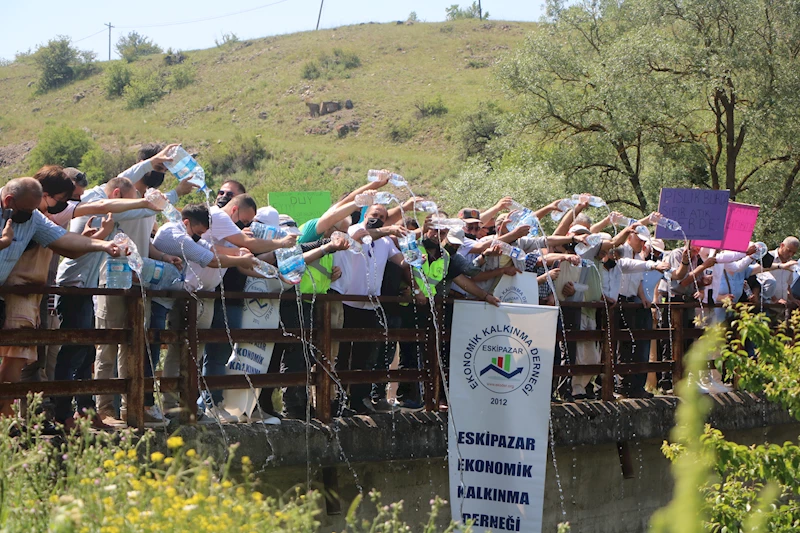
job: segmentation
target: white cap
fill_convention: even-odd
[[[635,233],[639,238],[641,240],[647,242],[651,241],[652,237],[648,228],[644,226],[636,227]]]
[[[268,226],[275,227],[279,227],[279,213],[275,208],[270,206],[266,206],[258,209],[255,217],[254,218],[255,221],[262,223]]]
[[[457,228],[453,229],[450,229],[445,239],[452,244],[463,245],[464,243],[463,239],[465,238],[465,234],[463,228]]]
[[[569,228],[568,233],[575,234],[582,234],[580,233],[589,234],[590,230],[584,226],[579,224],[575,224]]]

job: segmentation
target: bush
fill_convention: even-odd
[[[75,80],[84,78],[95,72],[96,68],[94,64],[95,54],[89,51],[81,51],[71,45],[70,37],[60,36],[55,39],[50,40],[47,45],[38,47],[33,57],[36,66],[41,73],[36,87],[39,92],[45,92],[65,85]]]
[[[161,53],[163,49],[144,36],[139,34],[135,31],[131,31],[127,36],[122,36],[118,41],[115,48],[120,57],[129,63],[134,61],[141,57],[154,54]]]
[[[169,86],[175,89],[181,89],[193,83],[196,78],[196,72],[193,66],[188,64],[182,64],[171,69],[170,75]]]
[[[471,58],[467,62],[467,68],[479,69],[482,68],[489,66],[488,62],[487,62],[483,60]]]
[[[304,64],[302,72],[302,78],[310,80],[316,79],[320,77],[321,73],[317,64],[315,61],[310,61]]]
[[[223,33],[221,41],[215,38],[215,43],[218,48],[221,48],[227,45],[232,45],[240,42],[238,37],[235,33],[231,32],[229,33]]]
[[[170,47],[163,58],[163,62],[165,66],[170,66],[180,64],[184,62],[188,58],[181,50],[175,51]]]
[[[414,137],[414,129],[411,123],[407,121],[393,121],[389,126],[387,133],[388,139],[395,143],[403,143]]]
[[[126,87],[131,83],[131,71],[124,63],[114,62],[106,70],[104,81],[104,90],[108,98],[116,98],[122,96]]]
[[[256,169],[258,162],[271,156],[256,135],[247,136],[237,133],[231,140],[213,146],[209,152],[204,165],[211,174],[230,174],[241,171],[252,171]]]
[[[415,23],[419,21],[418,18],[417,14],[415,11],[411,11],[407,19],[407,22],[410,22]]]
[[[417,113],[420,118],[432,117],[437,116],[441,116],[448,113],[449,109],[445,106],[441,96],[437,96],[434,100],[426,101],[423,99],[417,101],[414,105],[417,109]]]
[[[481,12],[477,1],[474,1],[471,5],[463,9],[462,10],[458,4],[454,4],[447,8],[446,9],[446,20],[451,21],[460,19],[481,18]],[[489,13],[487,11],[482,13],[482,19],[489,19]]]
[[[46,128],[39,137],[39,141],[30,153],[28,160],[30,172],[34,172],[45,165],[55,165],[79,167],[85,154],[97,146],[85,131],[64,126]]]
[[[155,71],[141,77],[134,78],[124,91],[127,109],[134,109],[141,108],[156,102],[162,98],[165,93],[163,81],[159,73]]]
[[[335,48],[332,55],[322,52],[318,58],[318,62],[310,61],[304,64],[301,76],[305,79],[316,79],[324,75],[328,79],[339,78],[348,78],[350,74],[346,71],[361,67],[361,61],[358,55],[354,53]]]
[[[490,154],[486,152],[491,141],[501,135],[500,130],[501,113],[496,104],[490,102],[481,104],[476,112],[468,114],[459,123],[457,135],[467,158],[481,154],[489,155],[488,159],[493,159],[500,154]]]
[[[109,152],[96,145],[82,156],[80,164],[76,166],[85,173],[89,181],[92,186],[103,183],[116,176],[126,169],[132,166],[136,161],[135,153],[118,151],[114,152]]]

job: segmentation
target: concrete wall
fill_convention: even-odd
[[[449,500],[447,469],[446,417],[435,412],[341,419],[328,426],[285,420],[283,426],[264,428],[253,425],[224,426],[225,440],[217,426],[181,427],[183,438],[221,458],[225,456],[225,441],[242,443],[238,453],[249,455],[257,467],[261,466],[260,479],[278,494],[310,479],[312,486],[322,488],[322,468],[334,470],[337,478],[335,489],[341,501],[341,515],[321,514],[325,532],[344,530],[344,514],[360,487],[366,494],[373,488],[381,492],[383,503],[404,500],[405,518],[412,526],[426,521],[434,494]],[[673,424],[677,398],[662,397],[651,400],[629,400],[617,402],[587,402],[552,405],[555,457],[548,456],[543,531],[555,531],[558,522],[569,521],[574,533],[621,533],[645,531],[649,516],[671,499],[672,482],[668,462],[659,451]],[[750,394],[732,393],[714,397],[714,407],[709,421],[730,439],[742,443],[797,441],[800,425],[786,413]],[[370,502],[362,502],[363,516],[372,516]],[[441,525],[449,519],[449,509],[442,510]]]

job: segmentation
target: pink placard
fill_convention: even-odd
[[[749,245],[755,226],[760,206],[731,202],[729,202],[727,215],[726,219],[724,236],[722,241],[701,240],[693,241],[694,244],[705,247],[725,250],[745,252]]]

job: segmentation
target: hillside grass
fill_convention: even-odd
[[[454,129],[464,114],[475,110],[479,102],[503,99],[493,80],[492,64],[523,41],[525,35],[536,28],[535,23],[466,20],[442,23],[390,24],[366,24],[240,42],[209,49],[184,52],[196,71],[196,81],[181,90],[173,90],[156,103],[142,109],[127,110],[123,99],[107,99],[103,89],[103,73],[37,97],[29,83],[38,77],[33,65],[22,62],[0,67],[0,148],[34,141],[46,126],[67,125],[86,129],[105,150],[133,151],[141,143],[156,140],[164,142],[178,141],[202,154],[213,144],[229,139],[237,132],[247,135],[258,135],[271,155],[253,172],[236,174],[262,202],[269,191],[306,190],[331,190],[334,195],[364,180],[367,168],[388,167],[406,176],[423,193],[457,172],[461,165]],[[306,80],[302,78],[303,65],[336,48],[358,55],[362,66],[346,71],[344,78]],[[352,100],[355,108],[312,119],[304,102],[339,101]],[[336,125],[358,119],[361,129],[340,139],[334,131],[325,135],[307,133],[308,128],[321,127],[331,118]],[[450,112],[442,116],[419,118],[414,104],[440,97]],[[28,172],[25,160],[0,161],[0,182]],[[132,64],[138,73],[163,68],[161,55],[153,55]],[[411,131],[410,139],[399,144],[389,139],[390,125],[399,123]],[[77,92],[86,95],[79,102],[72,102]],[[102,61],[99,65],[103,70],[111,63]],[[212,183],[222,176],[211,176]]]

